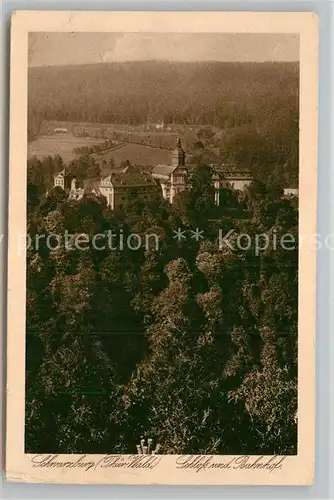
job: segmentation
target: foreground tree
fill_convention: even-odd
[[[278,363],[275,348],[275,335],[268,329],[264,329],[260,332],[263,343],[261,358],[262,368],[252,371],[246,375],[240,387],[236,390],[230,392],[230,401],[242,407],[251,420],[251,430],[258,436],[256,447],[259,453],[284,455],[294,454],[298,451],[296,446],[297,432],[297,380],[290,377],[287,367],[281,368]]]
[[[192,276],[185,261],[180,259],[168,263],[166,270],[170,285],[156,298],[153,308],[155,320],[149,331],[150,354],[138,367],[125,393],[125,404],[131,429],[136,429],[136,435],[152,436],[161,446],[161,453],[216,453],[223,445],[223,433],[220,425],[221,419],[219,415],[222,410],[222,395],[219,389],[218,378],[212,369],[213,339],[209,332],[201,332],[202,314],[191,293],[191,284]]]

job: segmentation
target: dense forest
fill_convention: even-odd
[[[45,238],[27,251],[27,324],[26,451],[36,453],[135,453],[139,440],[149,438],[160,447],[160,453],[195,454],[295,454],[297,449],[297,332],[298,250],[271,246],[257,255],[252,244],[247,250],[234,246],[218,246],[218,234],[234,229],[233,241],[245,232],[255,242],[255,234],[298,235],[298,208],[293,200],[283,199],[281,188],[256,181],[250,186],[244,199],[240,200],[229,190],[222,190],[223,207],[215,207],[213,200],[211,168],[200,164],[193,172],[186,190],[179,194],[172,206],[159,197],[143,201],[132,192],[121,211],[114,211],[94,200],[70,202],[62,189],[54,188],[42,195],[38,175],[30,177],[28,196],[28,230],[32,243],[36,234],[63,235],[66,230],[73,235],[84,233],[91,237],[98,233],[159,235],[160,246],[141,247],[135,251],[127,247],[114,249],[96,249],[90,242],[86,250],[46,244]],[[190,236],[197,227],[204,231],[204,238],[196,240]],[[55,170],[61,166],[61,158],[47,160]],[[187,237],[179,241],[173,232],[180,228]]]
[[[140,124],[150,120],[168,123],[211,125],[221,127],[228,127],[253,122],[261,125],[264,119],[269,122],[274,119],[277,112],[296,112],[298,108],[299,84],[299,63],[225,63],[219,62],[175,63],[148,61],[137,62],[30,68],[29,73],[29,112],[37,117],[47,120],[53,120]]]

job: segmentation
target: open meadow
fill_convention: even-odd
[[[47,156],[53,156],[58,155],[62,157],[65,164],[80,156],[77,148],[86,147],[91,147],[95,145],[104,143],[105,139],[90,136],[78,137],[71,134],[59,134],[56,133],[48,135],[42,135],[35,140],[28,143],[28,158],[34,157],[41,159]],[[101,152],[91,155],[98,161],[109,163],[113,160],[113,165],[118,166],[123,162],[127,160],[132,164],[143,165],[170,164],[171,160],[171,150],[142,144],[138,144],[130,142],[121,142],[113,147]]]
[[[52,134],[38,137],[36,140],[28,143],[28,159],[34,157],[41,159],[47,156],[51,156],[60,155],[63,159],[65,163],[68,163],[79,156],[79,155],[73,151],[77,148],[86,146],[89,147],[97,144],[104,143],[103,139],[92,137],[78,137],[68,134],[60,135],[62,134]]]
[[[125,143],[122,147],[102,153],[99,156],[102,161],[104,160],[108,163],[112,159],[117,167],[119,165],[124,161],[128,160],[131,164],[138,165],[146,165],[167,164],[171,164],[171,151],[164,149],[152,147],[145,145],[130,143]]]

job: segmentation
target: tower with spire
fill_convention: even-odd
[[[180,192],[185,191],[188,174],[188,170],[186,164],[186,157],[185,152],[182,147],[180,137],[177,140],[176,146],[172,153],[171,165],[157,165],[153,168],[152,173],[153,178],[159,181],[162,189],[162,196],[171,203],[173,203],[175,196]]]
[[[171,181],[170,198],[170,203],[173,203],[174,198],[176,194],[184,190],[186,185],[186,181],[188,172],[185,162],[185,153],[182,147],[180,138],[178,136],[176,147],[173,151],[172,156],[172,167],[173,169],[170,180]]]
[[[185,153],[183,149],[182,149],[180,137],[178,137],[177,141],[176,146],[172,153],[172,166],[175,167],[184,167],[185,165]]]

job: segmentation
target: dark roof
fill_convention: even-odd
[[[166,165],[160,164],[162,165],[156,165],[151,171],[152,175],[156,176],[157,177],[169,177],[177,167],[176,166]]]
[[[250,172],[246,172],[245,171],[241,172],[222,172],[220,173],[223,178],[230,180],[252,180],[253,178],[252,174]]]
[[[137,167],[133,166],[128,166],[119,173],[112,173],[108,176],[110,180],[114,187],[129,187],[156,186],[156,183],[153,178],[150,172],[144,172]]]
[[[83,181],[83,188],[85,193],[88,193],[93,191],[94,189],[97,193],[99,191],[99,187],[101,182],[100,178],[93,178],[91,179],[87,179]]]
[[[253,176],[250,170],[243,169],[233,164],[226,164],[216,165],[212,164],[208,166],[211,166],[212,172],[215,177],[223,178],[231,180],[252,180]],[[191,163],[186,165],[189,169],[191,171],[199,165],[195,163]]]
[[[71,175],[71,174],[66,171],[66,168],[65,168],[59,172],[53,176],[55,177],[60,176],[67,177]]]
[[[243,169],[234,164],[223,164],[219,165],[211,165],[214,174],[226,179],[231,180],[252,180],[253,178],[251,171]]]

